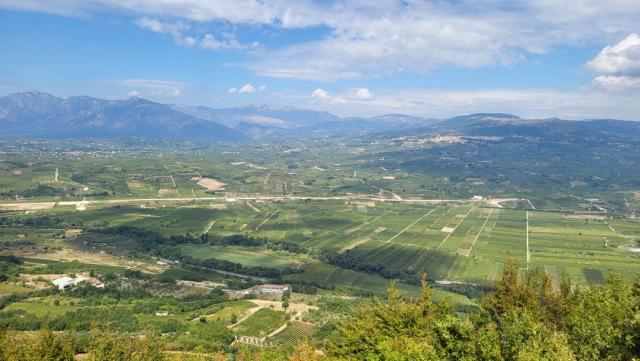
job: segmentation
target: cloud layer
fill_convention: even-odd
[[[427,117],[447,117],[463,114],[483,112],[505,112],[533,118],[560,117],[570,119],[601,118],[616,118],[634,120],[639,120],[636,115],[640,113],[640,103],[636,101],[638,93],[612,92],[594,89],[564,90],[538,89],[442,90],[408,89],[389,89],[375,93],[374,97],[364,99],[356,97],[353,89],[334,94],[319,88],[310,93],[307,106],[320,110],[325,110],[346,116],[357,114],[370,116],[393,113],[417,115]]]
[[[323,27],[329,30],[319,39],[302,41],[259,52],[259,61],[246,61],[245,66],[264,76],[312,80],[354,79],[397,73],[425,73],[443,66],[473,68],[496,64],[509,65],[522,61],[529,55],[550,52],[554,47],[609,43],[622,35],[640,31],[640,2],[636,0],[564,0],[529,0],[514,2],[491,0],[426,1],[404,0],[367,1],[361,0],[320,2],[309,0],[286,1],[240,0],[106,0],[62,1],[53,6],[49,0],[0,0],[0,7],[72,15],[84,15],[110,11],[127,12],[140,18],[135,22],[141,27],[153,31],[171,34],[180,45],[201,47],[212,50],[254,50],[261,45],[256,41],[242,43],[231,33],[198,32],[190,25],[221,22],[235,26],[264,26],[282,29],[296,29]],[[610,63],[617,50],[612,48],[609,54],[602,54],[603,62]]]

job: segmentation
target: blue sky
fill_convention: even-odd
[[[154,0],[88,0],[80,1],[0,0],[0,94],[35,89],[61,96],[84,95],[116,99],[139,96],[162,102],[223,107],[253,104],[290,105],[330,111],[340,115],[367,115],[398,113],[440,117],[472,112],[509,112],[528,117],[549,117],[584,118],[611,117],[640,120],[640,50],[640,2],[633,0],[592,1],[588,0],[502,2],[498,0],[463,1],[360,1]]]

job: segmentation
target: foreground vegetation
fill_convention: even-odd
[[[132,336],[94,329],[82,351],[87,353],[90,360],[165,360],[192,359],[207,360],[495,360],[630,360],[640,358],[640,280],[632,284],[613,275],[603,285],[584,288],[572,288],[567,279],[555,290],[547,274],[539,271],[527,272],[520,281],[517,267],[511,263],[505,269],[495,291],[483,297],[478,310],[467,314],[457,314],[447,302],[433,303],[430,286],[423,279],[421,296],[411,299],[403,298],[392,285],[385,300],[377,299],[365,302],[351,314],[322,342],[303,341],[292,349],[274,348],[254,348],[239,345],[216,354],[194,353],[165,353],[162,339],[150,335]],[[33,334],[4,331],[0,334],[0,360],[72,360],[79,347],[78,336],[73,333],[56,333],[44,330]]]

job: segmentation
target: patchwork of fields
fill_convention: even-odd
[[[295,201],[288,202],[260,201],[220,203],[190,202],[167,207],[149,202],[142,207],[138,205],[98,207],[79,212],[63,207],[40,211],[53,217],[61,217],[81,227],[129,225],[170,235],[207,235],[211,237],[239,234],[270,240],[284,240],[308,247],[315,254],[329,251],[354,256],[368,263],[379,264],[394,270],[427,273],[430,278],[437,280],[486,284],[497,278],[506,262],[516,262],[522,268],[543,268],[555,278],[565,271],[576,284],[598,283],[610,272],[617,272],[628,278],[632,278],[640,266],[640,256],[631,248],[640,235],[640,221],[633,219],[611,219],[582,214],[485,207],[463,203],[426,206],[391,202],[325,201]],[[321,263],[309,256],[264,249],[202,245],[183,245],[183,252],[197,258],[215,258],[252,266],[262,266],[282,269],[287,267],[302,268],[305,272],[294,276],[303,279],[340,285],[382,288],[387,281],[376,275],[366,275]],[[11,229],[2,229],[4,237],[11,238]]]

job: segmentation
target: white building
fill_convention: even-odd
[[[71,286],[75,284],[73,278],[65,276],[61,278],[53,280],[52,282],[57,288],[61,290]]]
[[[58,279],[53,280],[52,282],[58,289],[62,290],[67,288],[73,286],[77,285],[82,282],[85,282],[97,288],[104,288],[104,284],[101,281],[94,277],[90,277],[83,275],[79,275],[74,278],[68,277],[69,276],[62,277]]]
[[[280,294],[290,289],[288,285],[265,284],[260,286],[259,291],[260,293],[265,294]]]

